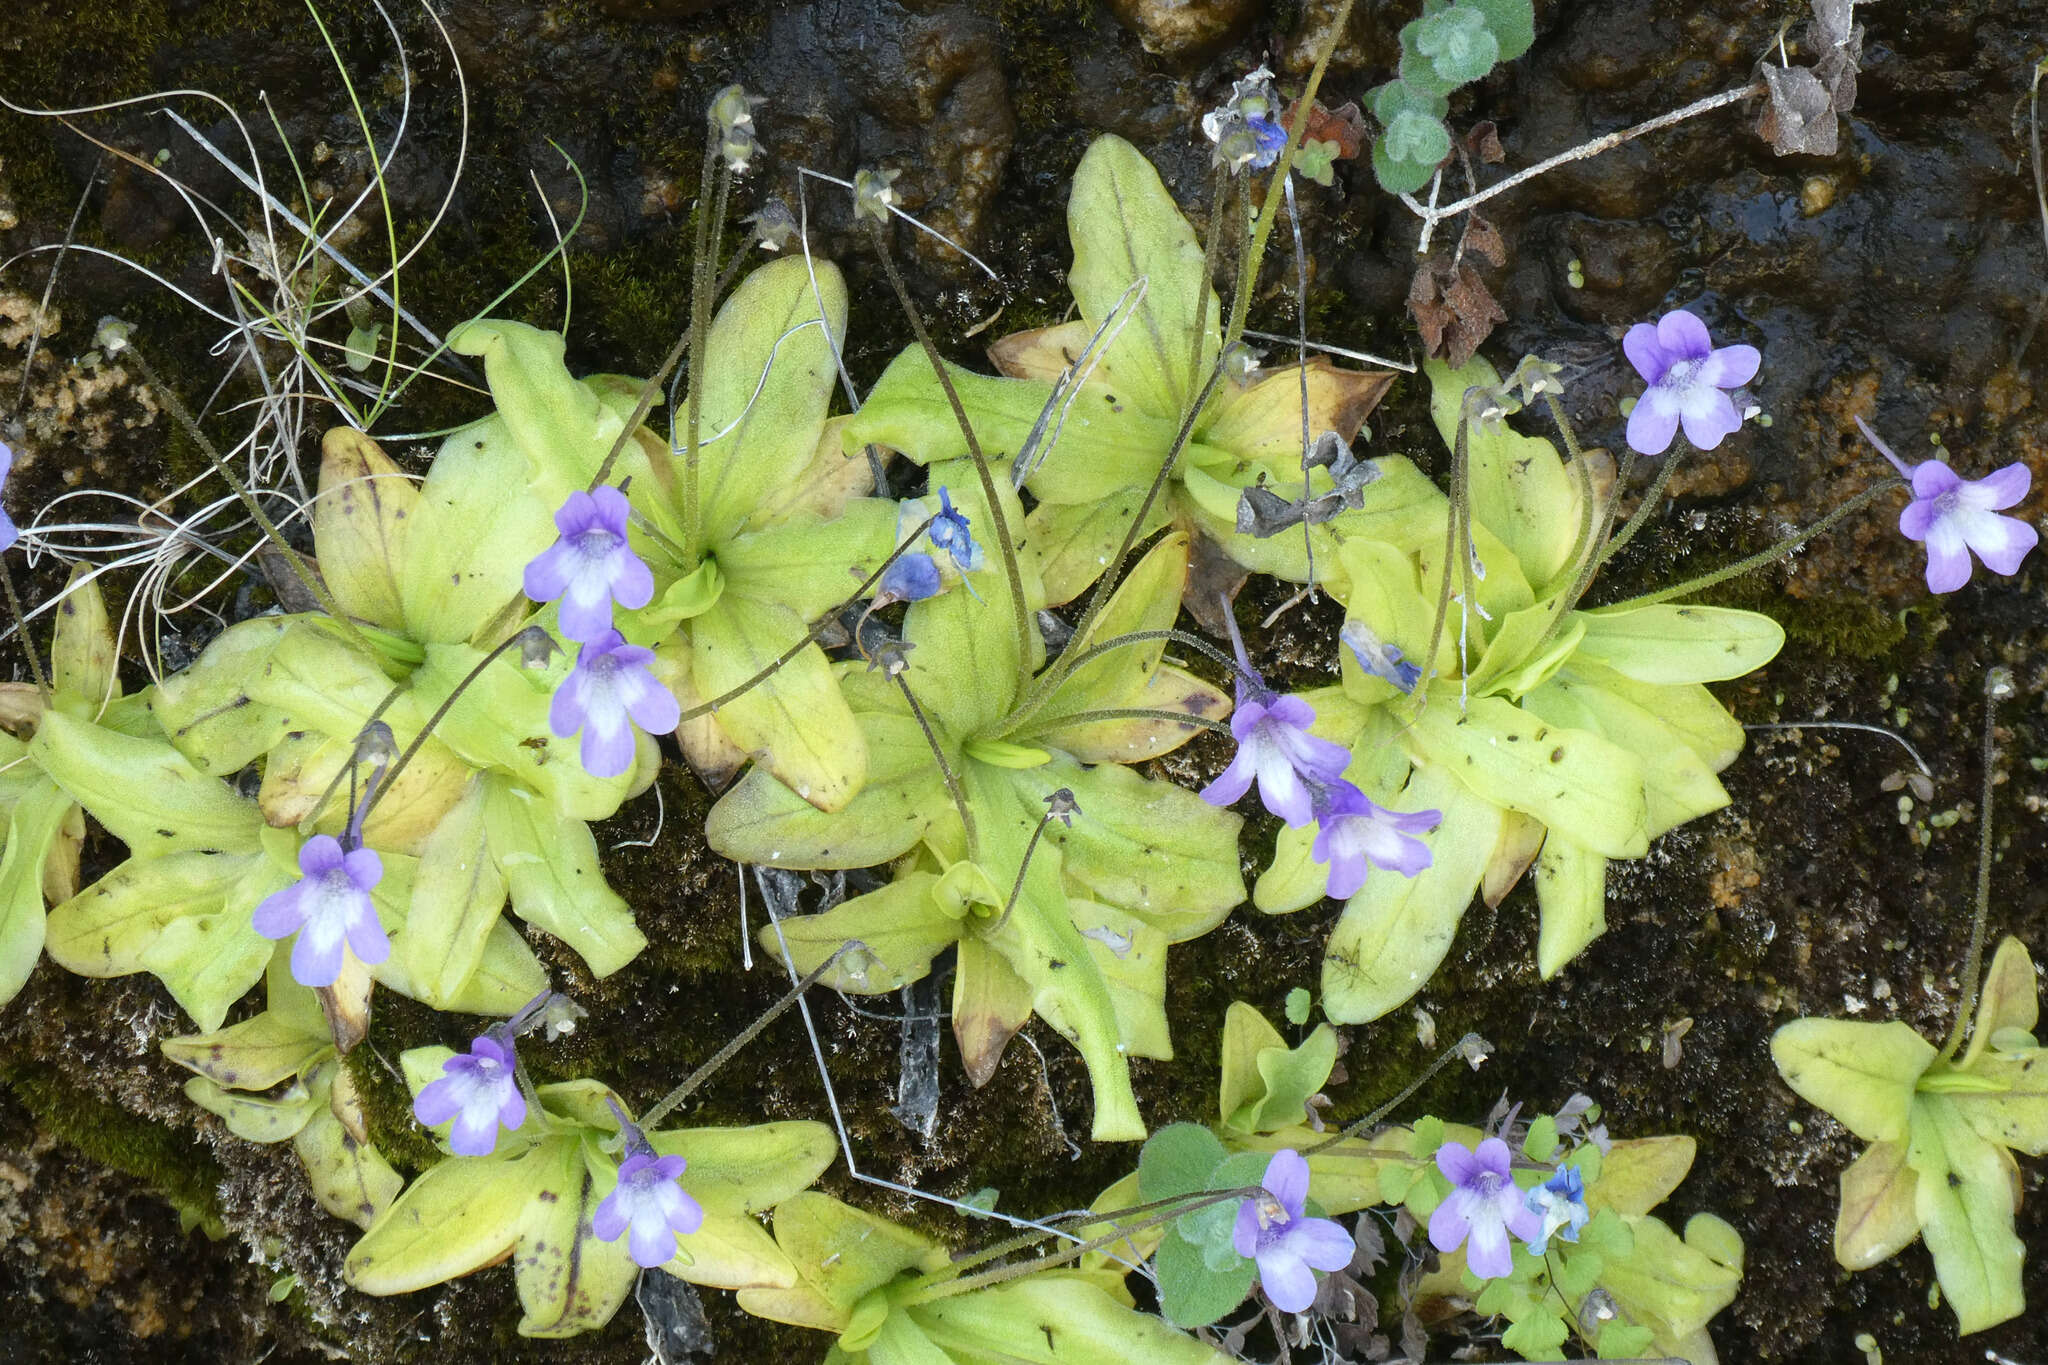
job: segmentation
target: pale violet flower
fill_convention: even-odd
[[[340,976],[345,959],[344,946],[366,965],[382,964],[390,955],[390,943],[370,896],[382,877],[382,861],[376,852],[360,847],[344,852],[341,842],[331,835],[316,835],[301,846],[298,857],[301,879],[265,898],[253,912],[253,928],[267,939],[281,939],[296,933],[290,964],[291,976],[302,985],[317,988],[331,986]]]
[[[1963,480],[1946,462],[1936,459],[1908,466],[1858,417],[1855,422],[1864,435],[1912,485],[1913,498],[1900,515],[1900,531],[1909,539],[1924,543],[1928,556],[1926,579],[1930,592],[1949,593],[1966,585],[1973,573],[1972,551],[1994,573],[2011,576],[2038,542],[2040,533],[2026,521],[1997,513],[2022,501],[2029,490],[2031,476],[2026,464],[2015,462],[1976,480]]]
[[[1354,1239],[1335,1220],[1304,1216],[1310,1181],[1309,1164],[1296,1150],[1283,1148],[1272,1155],[1261,1181],[1263,1194],[1242,1201],[1233,1226],[1233,1248],[1239,1256],[1256,1261],[1259,1281],[1274,1306],[1283,1312],[1296,1313],[1309,1309],[1317,1293],[1314,1271],[1335,1272],[1348,1266],[1354,1254]]]
[[[1227,615],[1237,660],[1236,705],[1229,725],[1239,747],[1228,768],[1199,793],[1208,804],[1226,807],[1242,797],[1256,778],[1264,807],[1296,828],[1314,819],[1317,792],[1340,779],[1351,758],[1346,748],[1308,733],[1316,712],[1303,698],[1274,693],[1250,665],[1233,619]]]
[[[1436,1165],[1453,1187],[1431,1216],[1428,1232],[1432,1245],[1445,1254],[1465,1246],[1468,1266],[1480,1279],[1504,1277],[1512,1271],[1512,1237],[1529,1243],[1542,1234],[1542,1219],[1526,1204],[1524,1194],[1512,1178],[1511,1153],[1506,1143],[1497,1137],[1483,1140],[1475,1151],[1455,1141],[1446,1142],[1436,1153]]]
[[[573,491],[554,516],[559,538],[524,568],[524,595],[538,603],[561,599],[559,617],[563,635],[576,642],[592,642],[612,627],[612,604],[634,609],[648,605],[655,587],[649,567],[630,548],[627,540],[628,502],[620,489],[601,485],[593,492]]]
[[[10,549],[19,539],[18,527],[0,506],[0,552]],[[0,442],[0,489],[3,489],[14,460],[14,453],[4,442]]]
[[[576,665],[555,692],[550,709],[550,728],[563,739],[582,731],[580,758],[590,775],[605,778],[621,775],[633,766],[636,744],[634,725],[654,735],[674,731],[682,714],[676,698],[646,667],[654,657],[651,649],[627,644],[617,630],[611,629],[581,647]]]
[[[508,1030],[499,1038],[494,1030],[473,1040],[470,1052],[454,1054],[443,1063],[443,1075],[421,1089],[413,1108],[417,1120],[430,1128],[454,1120],[448,1138],[450,1149],[460,1156],[484,1156],[495,1148],[498,1130],[516,1131],[527,1117],[527,1103],[517,1081],[515,1046]]]
[[[1527,1240],[1529,1249],[1538,1258],[1545,1254],[1550,1236],[1556,1235],[1566,1242],[1577,1243],[1580,1230],[1591,1217],[1585,1202],[1583,1176],[1578,1167],[1563,1167],[1543,1183],[1528,1190],[1525,1200],[1526,1206],[1542,1220],[1538,1235]]]
[[[1327,895],[1346,900],[1363,888],[1371,865],[1412,877],[1432,864],[1430,848],[1413,835],[1434,830],[1443,820],[1440,810],[1402,813],[1379,807],[1352,783],[1340,779],[1313,792],[1313,809],[1319,828],[1310,853],[1314,861],[1328,865]]]
[[[1742,416],[1728,392],[1749,383],[1759,369],[1761,357],[1756,348],[1745,344],[1715,349],[1704,323],[1692,313],[1677,309],[1656,322],[1633,325],[1623,338],[1624,352],[1648,386],[1629,415],[1626,443],[1639,454],[1653,456],[1665,453],[1681,425],[1690,444],[1701,450],[1711,450],[1741,426]]]
[[[591,1229],[600,1240],[615,1241],[630,1228],[628,1251],[635,1264],[643,1268],[661,1266],[676,1256],[678,1235],[693,1233],[701,1226],[704,1215],[701,1205],[682,1188],[679,1180],[688,1163],[679,1155],[658,1156],[648,1150],[631,1150],[619,1167],[617,1183],[593,1212]]]

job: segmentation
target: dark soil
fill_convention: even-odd
[[[1722,694],[1744,722],[1831,718],[1897,725],[1936,768],[1935,801],[1905,811],[1883,780],[1906,764],[1896,745],[1855,731],[1765,732],[1724,777],[1735,804],[1670,836],[1610,880],[1609,933],[1550,984],[1535,981],[1533,893],[1469,913],[1451,961],[1418,999],[1444,1040],[1475,1028],[1499,1047],[1492,1066],[1432,1081],[1414,1109],[1479,1119],[1501,1093],[1543,1110],[1585,1090],[1616,1134],[1694,1133],[1700,1158],[1666,1215],[1719,1211],[1749,1247],[1743,1294],[1713,1325],[1723,1360],[1854,1361],[1868,1332],[1891,1362],[2048,1358],[2048,1314],[1958,1342],[1921,1247],[1851,1277],[1831,1257],[1836,1178],[1859,1144],[1780,1085],[1766,1049],[1772,1029],[1801,1012],[1901,1019],[1935,1038],[1949,1025],[1970,921],[1985,668],[2010,664],[2020,695],[2004,707],[1992,926],[2048,957],[2048,632],[2043,562],[1932,601],[1884,503],[1779,568],[1719,592],[1784,620],[1792,641],[1774,665]],[[446,6],[471,101],[466,164],[450,214],[403,275],[407,304],[442,331],[487,304],[555,240],[533,179],[565,226],[578,210],[572,156],[591,196],[573,245],[572,369],[647,373],[684,323],[704,102],[734,78],[762,94],[763,168],[742,189],[741,213],[798,188],[795,170],[900,165],[905,206],[967,242],[1002,275],[998,288],[916,233],[895,236],[941,345],[964,360],[1000,332],[1056,320],[1066,306],[1065,183],[1089,138],[1113,130],[1140,144],[1199,221],[1208,179],[1196,119],[1261,59],[1298,79],[1331,0],[1225,4],[1220,46],[1157,56],[1093,0],[823,0],[706,5],[700,0]],[[1835,158],[1776,158],[1729,109],[1563,170],[1486,206],[1510,253],[1486,278],[1510,317],[1486,349],[1505,367],[1527,350],[1582,364],[1568,401],[1588,440],[1619,446],[1620,328],[1681,304],[1766,354],[1756,396],[1768,414],[1673,482],[1680,501],[1595,591],[1614,598],[1754,551],[1885,474],[1849,424],[1860,413],[1910,458],[1934,436],[1968,476],[2021,458],[2048,481],[2048,412],[2034,402],[2048,266],[2028,151],[2027,95],[2048,12],[2038,0],[1871,4],[1860,99]],[[570,1343],[524,1343],[506,1270],[388,1301],[340,1285],[352,1229],[318,1212],[286,1151],[245,1144],[187,1102],[155,1044],[188,1022],[151,978],[87,983],[45,964],[0,1018],[0,1348],[7,1362],[164,1360],[563,1361],[638,1358],[639,1314]],[[67,108],[175,86],[210,88],[239,107],[274,178],[290,175],[256,93],[267,91],[293,151],[340,196],[364,184],[363,138],[307,11],[281,0],[25,0],[0,17],[0,92],[20,105]],[[592,1012],[584,1029],[533,1058],[544,1079],[591,1074],[651,1101],[776,997],[779,971],[739,972],[735,874],[700,844],[705,794],[672,764],[662,841],[608,857],[654,946],[604,983],[547,943],[542,959]],[[862,1170],[957,1197],[989,1185],[1017,1212],[1074,1207],[1130,1167],[1132,1149],[1065,1142],[1086,1130],[1087,1081],[1077,1056],[1042,1026],[975,1092],[948,1053],[937,1137],[927,1146],[891,1118],[899,1029],[822,998],[818,1015]],[[1756,0],[1539,0],[1536,48],[1456,103],[1453,123],[1498,122],[1508,170],[1745,80],[1795,7]],[[18,520],[76,482],[155,495],[197,472],[198,454],[125,382],[53,409],[99,315],[120,314],[195,408],[216,387],[215,324],[105,256],[71,255],[54,292],[65,319],[38,374],[8,505]],[[0,113],[0,259],[59,239],[83,193],[77,241],[123,253],[215,305],[214,250],[159,181],[51,121]],[[1207,1117],[1224,1005],[1245,998],[1277,1018],[1288,989],[1313,983],[1333,907],[1272,920],[1247,907],[1210,936],[1174,950],[1170,1004],[1179,1061],[1134,1068],[1149,1120]],[[1404,308],[1418,223],[1349,164],[1334,191],[1306,187],[1313,334],[1332,343],[1403,355],[1418,345]],[[412,123],[389,177],[399,240],[417,239],[447,191],[460,137],[452,63],[415,10],[395,16],[414,64]],[[799,1020],[789,1016],[708,1089],[703,1115],[726,1123],[826,1113]],[[849,365],[865,384],[909,337],[839,190],[806,184],[817,245],[846,264],[856,291]],[[461,1034],[461,1023],[385,994],[357,1070],[393,1159],[405,1159],[403,1095],[376,1059]],[[1406,1011],[1349,1033],[1338,1113],[1360,1113],[1405,1084],[1429,1058]],[[145,106],[80,116],[78,131],[168,168],[219,203],[238,191],[200,149]],[[389,139],[404,87],[383,22],[359,0],[321,8],[380,138]],[[1338,104],[1385,80],[1411,5],[1361,0],[1324,95]],[[816,1358],[825,1340],[749,1320],[712,1292],[704,1303],[725,1359]],[[1328,605],[1292,612],[1258,647],[1275,676],[1327,655],[1337,619]],[[1374,421],[1374,447],[1441,462],[1417,385],[1402,384]],[[2048,1304],[2044,1163],[2021,1161],[2030,1299]],[[966,1244],[980,1233],[835,1172],[825,1187]],[[475,414],[474,396],[422,387],[391,429],[423,432]],[[554,326],[570,301],[551,266],[500,311]],[[21,362],[3,307],[9,290],[42,291],[47,254],[0,272],[0,368]],[[1252,325],[1284,331],[1294,311],[1277,258]],[[1225,748],[1206,740],[1166,766],[1183,781],[1214,772]],[[607,846],[654,829],[647,798],[598,833]],[[242,145],[215,106],[178,106],[223,148]],[[348,251],[374,270],[385,235],[376,211]],[[249,386],[237,379],[209,408],[216,435]],[[1663,1065],[1663,1032],[1686,1018],[1682,1060]],[[45,561],[24,588],[40,600],[63,576]],[[88,848],[88,875],[119,855],[105,839]],[[227,1236],[183,1231],[174,1204]],[[1248,875],[1273,834],[1250,827]]]

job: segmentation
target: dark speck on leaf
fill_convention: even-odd
[[[1564,756],[1564,750],[1562,746],[1553,749],[1550,756],[1550,761],[1553,763],[1561,762]]]

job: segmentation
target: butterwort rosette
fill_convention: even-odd
[[[1624,352],[1648,386],[1630,414],[1627,429],[1627,444],[1641,455],[1663,455],[1681,425],[1689,442],[1700,450],[1713,450],[1725,437],[1739,429],[1743,418],[1729,392],[1751,382],[1760,367],[1760,351],[1749,345],[1715,348],[1704,322],[1690,312],[1677,309],[1656,322],[1633,325],[1623,338]]]
[[[559,618],[563,634],[570,640],[589,643],[612,628],[612,605],[635,609],[648,605],[655,587],[650,569],[630,548],[627,537],[628,501],[620,490],[605,484],[593,492],[573,491],[554,516],[559,538],[524,568],[525,595],[536,602],[560,601]]]
[[[1504,1277],[1512,1271],[1512,1237],[1528,1243],[1543,1236],[1543,1218],[1526,1203],[1525,1195],[1512,1178],[1511,1150],[1497,1137],[1483,1140],[1474,1151],[1455,1141],[1446,1142],[1435,1154],[1436,1165],[1453,1187],[1431,1216],[1428,1232],[1432,1245],[1445,1254],[1465,1245],[1469,1269],[1482,1279]]]
[[[1334,1220],[1304,1216],[1311,1171],[1305,1159],[1292,1148],[1275,1151],[1260,1182],[1264,1193],[1240,1204],[1233,1228],[1233,1249],[1241,1256],[1256,1262],[1260,1284],[1275,1307],[1289,1313],[1306,1311],[1317,1294],[1314,1271],[1334,1272],[1346,1268],[1354,1255],[1354,1239]]]
[[[628,1233],[628,1251],[635,1264],[645,1269],[660,1266],[675,1258],[678,1236],[696,1232],[705,1218],[701,1205],[684,1190],[679,1181],[688,1164],[681,1155],[659,1156],[645,1148],[630,1151],[619,1167],[617,1184],[595,1209],[590,1227],[599,1239],[610,1242]]]
[[[1972,553],[1996,574],[2013,575],[2040,538],[2037,529],[2021,519],[1998,514],[2024,499],[2030,487],[2030,469],[2017,461],[1977,480],[1964,480],[1944,461],[1937,459],[1907,465],[1858,417],[1856,421],[1863,434],[1911,484],[1913,497],[1900,515],[1900,530],[1908,539],[1923,543],[1928,555],[1925,579],[1932,593],[1954,592],[1968,583],[1974,570]]]
[[[451,1056],[444,1064],[442,1076],[421,1088],[414,1105],[415,1118],[430,1128],[454,1120],[448,1139],[451,1150],[461,1156],[485,1156],[495,1148],[499,1129],[516,1131],[527,1117],[527,1102],[518,1083],[515,1045],[511,1037],[488,1033],[474,1039],[469,1052]]]
[[[1403,813],[1380,807],[1350,782],[1340,780],[1313,793],[1318,831],[1310,852],[1314,861],[1328,865],[1327,895],[1346,900],[1362,889],[1371,866],[1412,877],[1432,864],[1431,849],[1414,835],[1434,830],[1442,821],[1440,810]]]
[[[582,645],[576,664],[554,694],[550,709],[550,729],[564,739],[581,732],[580,760],[592,777],[607,778],[626,773],[633,765],[636,746],[634,726],[653,734],[672,732],[680,722],[681,709],[673,694],[653,677],[647,666],[655,657],[650,649],[628,644],[616,629],[607,628],[600,636]]]
[[[293,979],[313,989],[330,986],[341,976],[345,947],[365,964],[376,965],[388,959],[391,946],[370,896],[384,872],[379,854],[361,847],[344,852],[341,842],[331,835],[318,835],[304,842],[298,854],[301,879],[265,898],[255,909],[252,924],[259,934],[276,941],[297,933],[290,962]]]

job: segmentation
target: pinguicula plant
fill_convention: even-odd
[[[404,1293],[455,1278],[510,1257],[523,1315],[518,1326],[522,1336],[565,1337],[605,1325],[630,1295],[642,1270],[658,1270],[693,1283],[731,1289],[789,1289],[798,1283],[797,1269],[756,1218],[809,1186],[830,1163],[835,1150],[831,1128],[807,1121],[643,1131],[610,1088],[589,1079],[535,1086],[521,1073],[511,1081],[524,1098],[518,1126],[497,1133],[486,1155],[465,1155],[443,1134],[451,1155],[425,1170],[370,1226],[347,1257],[348,1283],[372,1295]],[[408,1050],[399,1060],[418,1104],[449,1077],[462,1054],[434,1047]]]
[[[1026,1359],[1050,1365],[1095,1365],[1109,1361],[1158,1362],[1162,1365],[1219,1365],[1231,1358],[1133,1307],[1122,1265],[984,1266],[989,1253],[964,1261],[951,1258],[944,1246],[917,1232],[819,1193],[807,1191],[778,1205],[774,1218],[775,1239],[798,1274],[793,1287],[744,1289],[737,1298],[742,1309],[756,1316],[832,1333],[837,1339],[827,1361],[879,1365],[918,1365],[922,1362]]]
[[[1234,845],[1240,821],[1185,790],[1123,767],[1173,750],[1228,708],[1226,697],[1162,659],[1187,573],[1187,538],[1169,534],[1130,572],[1095,623],[1047,665],[1034,613],[1042,601],[1030,563],[987,559],[958,586],[910,605],[900,641],[835,667],[873,761],[870,783],[842,812],[820,812],[760,767],[719,800],[707,822],[707,839],[722,856],[784,868],[857,868],[897,861],[892,883],[822,914],[763,927],[762,944],[809,971],[852,940],[864,945],[835,964],[825,979],[844,991],[884,993],[925,975],[942,949],[958,945],[952,1023],[970,1077],[985,1082],[1017,1029],[1036,1011],[1076,1043],[1088,1065],[1095,1093],[1093,1131],[1098,1140],[1140,1140],[1146,1132],[1130,1088],[1129,1057],[1171,1057],[1164,1010],[1167,945],[1210,930],[1244,897]],[[935,467],[933,477],[968,523],[948,530],[987,543],[993,522],[972,467],[963,461]],[[1004,514],[1016,525],[1020,507],[1006,495]]]
[[[339,429],[326,438],[313,525],[317,564],[345,620],[314,612],[253,618],[224,631],[189,669],[166,679],[150,697],[151,709],[175,745],[205,772],[225,775],[260,764],[259,806],[268,824],[340,837],[351,822],[349,775],[360,735],[376,721],[404,748],[361,817],[359,839],[389,860],[393,853],[418,859],[404,936],[394,948],[398,968],[425,1001],[450,1009],[482,962],[508,897],[514,913],[570,944],[599,976],[615,971],[645,946],[628,907],[605,883],[587,822],[607,817],[652,779],[657,752],[644,735],[630,751],[631,763],[595,776],[551,725],[552,696],[574,672],[566,653],[532,667],[521,589],[524,567],[554,539],[548,491],[577,476],[583,450],[540,422],[493,415],[448,437],[422,486],[416,486],[366,436]],[[623,428],[595,388],[572,384],[549,411],[560,427],[583,421],[586,447]],[[560,339],[536,335],[534,347],[560,353]],[[482,333],[458,333],[458,340],[483,350]]]
[[[1509,1320],[1503,1343],[1529,1359],[1550,1359],[1574,1337],[1603,1357],[1654,1353],[1697,1360],[1713,1358],[1704,1324],[1733,1299],[1743,1259],[1740,1237],[1718,1217],[1697,1215],[1681,1237],[1648,1213],[1684,1178],[1695,1148],[1684,1136],[1614,1141],[1585,1125],[1592,1111],[1585,1097],[1523,1126],[1508,1117],[1491,1133],[1426,1117],[1409,1126],[1379,1126],[1384,1109],[1334,1132],[1320,1126],[1329,1102],[1319,1094],[1337,1058],[1336,1034],[1325,1023],[1292,1048],[1256,1010],[1237,1002],[1226,1017],[1219,1119],[1209,1126],[1181,1122],[1158,1130],[1143,1148],[1137,1172],[1097,1198],[1091,1237],[1130,1230],[1106,1252],[1153,1261],[1164,1315],[1182,1327],[1206,1326],[1231,1316],[1254,1290],[1280,1314],[1328,1311],[1312,1280],[1351,1268],[1355,1243],[1335,1220],[1378,1205],[1405,1208],[1424,1235],[1408,1250],[1419,1262],[1425,1239],[1440,1257],[1440,1269],[1421,1277],[1411,1305],[1425,1316],[1456,1303]],[[1445,1061],[1484,1046],[1469,1038],[1445,1054]]]
[[[212,1032],[166,1039],[160,1046],[166,1057],[196,1074],[184,1084],[188,1099],[220,1117],[237,1137],[262,1144],[288,1141],[305,1170],[314,1197],[327,1212],[366,1228],[392,1201],[405,1183],[371,1140],[357,1089],[339,1054],[327,1015],[314,991],[292,978],[285,948],[274,953],[266,974],[267,1008],[247,1020]]]
[[[1772,1038],[1771,1052],[1782,1078],[1800,1097],[1826,1111],[1869,1147],[1842,1173],[1834,1247],[1838,1262],[1850,1271],[1869,1268],[1924,1239],[1942,1292],[1964,1335],[2019,1317],[2026,1309],[2023,1276],[2026,1248],[2014,1227],[2021,1180],[2014,1154],[2048,1155],[2048,1052],[2035,1037],[2039,1019],[2036,970],[2022,942],[2003,938],[1978,984],[1990,900],[1996,755],[1993,721],[1996,701],[2013,690],[2009,672],[1999,667],[1988,677],[1979,869],[1969,951],[1954,1026],[1939,1050],[1903,1022],[1802,1018],[1782,1026]]]
[[[1021,551],[1039,575],[1052,606],[1074,599],[1108,569],[1136,521],[1138,539],[1168,524],[1212,539],[1244,568],[1306,582],[1312,542],[1319,582],[1342,573],[1333,550],[1340,530],[1370,535],[1372,509],[1397,507],[1422,495],[1428,481],[1398,456],[1382,460],[1366,514],[1348,512],[1338,527],[1317,524],[1308,535],[1263,540],[1237,532],[1237,506],[1245,487],[1264,487],[1297,498],[1304,493],[1304,430],[1351,438],[1387,389],[1393,372],[1344,370],[1319,357],[1305,365],[1262,369],[1217,364],[1223,337],[1209,256],[1149,162],[1123,139],[1105,135],[1093,143],[1075,171],[1067,215],[1075,262],[1067,277],[1081,316],[1075,321],[1004,337],[989,349],[1000,379],[949,366],[946,373],[984,449],[1012,455],[1014,477],[1038,499],[1020,534]],[[897,356],[844,430],[849,450],[873,441],[925,465],[966,455],[969,447],[930,361],[914,347]],[[1226,173],[1211,209],[1212,235],[1228,214]],[[1333,488],[1327,469],[1313,468],[1308,492],[1322,495]],[[1166,484],[1156,498],[1149,491],[1167,465]]]
[[[1729,802],[1715,775],[1740,752],[1742,729],[1703,684],[1739,677],[1772,659],[1784,639],[1779,625],[1758,613],[1667,602],[1685,587],[1588,611],[1579,604],[1601,563],[1643,523],[1640,515],[1610,541],[1614,482],[1583,453],[1566,463],[1549,442],[1517,433],[1498,420],[1500,386],[1492,367],[1477,359],[1459,371],[1431,363],[1432,412],[1457,468],[1452,496],[1381,521],[1388,538],[1345,540],[1339,593],[1349,610],[1337,657],[1343,683],[1307,693],[1316,735],[1343,745],[1352,757],[1343,779],[1381,808],[1442,813],[1434,833],[1410,832],[1427,846],[1427,862],[1410,876],[1369,876],[1349,899],[1327,949],[1323,1007],[1339,1023],[1375,1019],[1409,999],[1436,970],[1475,891],[1495,905],[1533,862],[1541,917],[1536,966],[1547,980],[1603,931],[1607,861],[1642,857],[1656,836]],[[1253,899],[1267,913],[1295,912],[1333,891],[1317,825],[1285,829]]]
[[[89,570],[81,567],[72,576],[58,610],[49,677],[30,683],[0,683],[0,833],[5,835],[5,855],[0,860],[0,1007],[15,998],[42,954],[46,936],[46,906],[65,902],[77,893],[81,850],[85,833],[83,813],[76,798],[40,764],[32,739],[50,712],[61,712],[72,724],[138,735],[155,730],[139,697],[123,697],[116,671],[116,652],[102,595]]]

